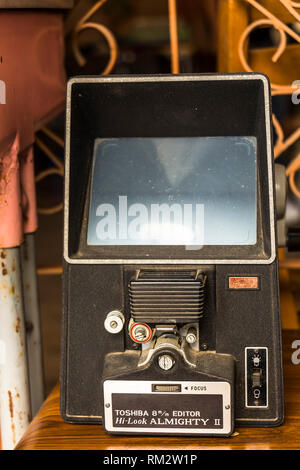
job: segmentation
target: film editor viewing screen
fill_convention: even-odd
[[[113,138],[96,139],[94,145],[87,241],[89,245],[184,245],[193,249],[206,245],[255,245],[257,240],[257,197],[256,138],[251,136],[239,137]]]

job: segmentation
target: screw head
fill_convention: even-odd
[[[170,370],[173,366],[175,362],[174,358],[171,356],[167,354],[162,354],[164,355],[160,355],[158,359],[158,364],[161,369],[166,370]]]
[[[196,342],[197,338],[196,330],[194,328],[190,328],[187,333],[186,335],[186,339],[187,343],[192,344]]]

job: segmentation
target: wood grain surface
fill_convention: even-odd
[[[300,331],[289,330],[283,332],[284,370],[285,390],[285,421],[282,426],[274,428],[238,428],[233,436],[229,438],[179,437],[119,436],[106,434],[99,425],[85,425],[65,423],[60,416],[59,409],[59,385],[56,386],[32,422],[16,448],[21,449],[92,449],[119,450],[154,449],[158,450],[169,449],[187,450],[192,449],[300,449],[300,365],[294,365],[291,360],[292,353],[296,351],[292,347],[292,342],[300,338]]]

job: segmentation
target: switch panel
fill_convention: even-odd
[[[245,406],[248,408],[266,408],[268,405],[268,349],[265,347],[247,347],[245,350]]]

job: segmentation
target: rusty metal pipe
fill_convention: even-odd
[[[0,370],[0,400],[1,418],[0,423],[1,429],[2,449],[13,449],[23,434],[31,418],[29,386],[27,364],[27,356],[25,336],[24,306],[22,292],[21,267],[21,262],[20,247],[0,250]]]

